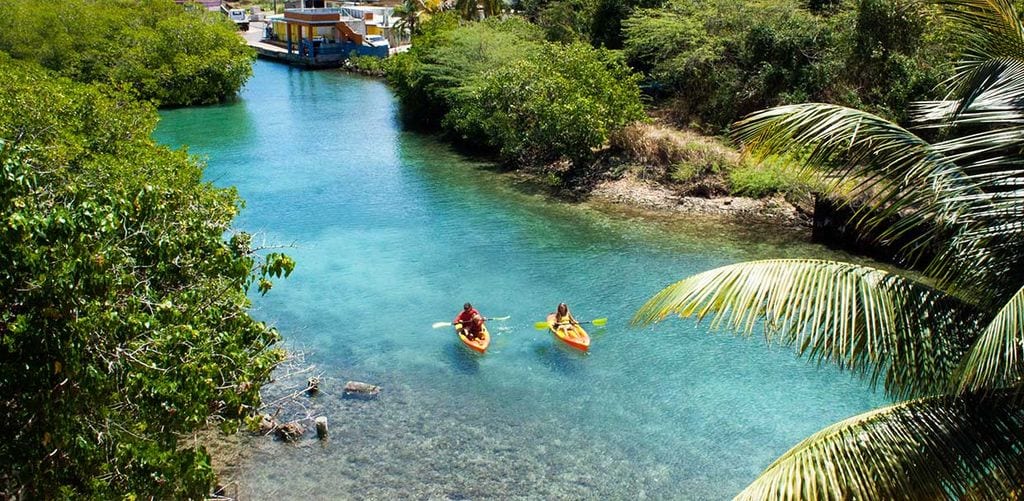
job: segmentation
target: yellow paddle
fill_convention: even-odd
[[[606,324],[608,319],[606,318],[599,318],[594,320],[578,322],[581,324],[591,324],[597,326],[602,326]],[[546,322],[539,322],[535,323],[535,329],[542,330],[550,328],[550,323]]]
[[[454,324],[450,322],[436,322],[432,324],[432,328],[436,329],[448,326],[452,326]],[[484,317],[484,321],[495,320],[508,320],[511,316],[505,316],[501,317]]]

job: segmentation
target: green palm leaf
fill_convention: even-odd
[[[832,185],[833,191],[850,179],[856,179],[861,184],[864,204],[858,223],[867,228],[886,223],[896,214],[902,214],[901,222],[883,231],[883,238],[893,238],[915,229],[930,228],[937,222],[954,220],[957,214],[950,214],[951,206],[945,202],[951,196],[972,193],[973,185],[965,178],[960,166],[935,147],[904,128],[870,113],[835,105],[811,103],[772,108],[751,115],[735,125],[732,136],[750,152],[760,157],[772,155],[794,158],[793,151],[806,168],[818,169],[824,177],[836,180]]]
[[[759,156],[796,154],[807,168],[815,167],[826,177],[836,179],[833,189],[854,178],[865,188],[855,223],[864,230],[877,229],[880,239],[904,239],[910,243],[904,251],[909,258],[926,249],[938,255],[927,270],[942,283],[973,301],[1002,304],[1018,285],[978,288],[978,262],[993,268],[1006,269],[1024,256],[1021,208],[1024,204],[1024,163],[1018,153],[1024,138],[1024,127],[1010,127],[963,136],[931,145],[903,128],[868,113],[832,105],[808,104],[774,108],[757,113],[738,123],[732,135],[752,153]],[[1007,110],[1000,115],[1006,120],[1017,118],[1024,124],[1024,114]],[[1007,247],[1005,252],[993,252],[993,244]],[[973,111],[960,117],[968,121],[973,120]]]
[[[983,397],[976,395],[932,397],[903,403],[875,410],[832,425],[807,438],[775,461],[760,477],[737,496],[736,500],[875,499],[1014,499],[1020,495],[1020,479],[1024,477],[1024,461],[1019,453],[1024,446],[1024,408],[1014,395],[999,394]]]
[[[1008,71],[1019,75],[1024,65],[1024,29],[1010,0],[958,0],[937,2],[942,6],[946,18],[954,23],[953,33],[957,34],[963,51],[957,63],[954,75],[944,83],[951,90],[947,99],[958,101],[956,114],[968,109],[978,97],[996,88],[1003,87],[997,92],[1006,95],[1020,95],[1024,85],[1019,79],[1005,77],[1004,73]]]
[[[965,392],[976,392],[984,390],[1020,386],[1024,377],[1024,288],[1021,288],[995,317],[972,347],[961,368],[960,391]]]
[[[673,314],[701,319],[712,314],[711,328],[724,326],[731,330],[749,336],[762,319],[767,339],[796,347],[799,353],[815,360],[829,360],[845,368],[869,374],[873,385],[883,376],[886,392],[895,396],[938,394],[949,390],[953,372],[980,326],[980,314],[969,306],[938,291],[881,270],[844,263],[814,260],[767,260],[732,265],[704,272],[667,287],[642,306],[633,319],[634,323],[644,324],[659,321]]]

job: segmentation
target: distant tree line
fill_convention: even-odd
[[[522,0],[511,6],[515,15],[493,16],[478,22],[412,2],[398,13],[413,18],[402,25],[415,33],[412,50],[384,65],[403,104],[403,112],[411,122],[442,130],[457,141],[494,153],[502,160],[547,162],[560,157],[581,161],[627,123],[643,117],[639,90],[646,92],[646,105],[677,124],[717,134],[744,115],[769,106],[812,101],[860,107],[900,122],[907,119],[910,101],[935,97],[949,68],[949,31],[933,4],[911,0]],[[602,68],[582,63],[580,58],[601,62]]]
[[[904,121],[908,101],[933,97],[933,90],[948,71],[949,34],[933,3],[909,0],[519,0],[518,10],[546,31],[547,39],[561,41],[586,41],[596,46],[625,50],[629,65],[646,76],[645,85],[681,123],[703,125],[717,131],[748,113],[769,106],[810,100],[864,107]]]
[[[937,87],[950,69],[948,54],[948,32],[932,4],[911,0],[849,0],[838,2],[703,0],[670,0],[657,8],[637,8],[622,24],[624,48],[631,65],[648,76],[648,82],[680,121],[692,121],[718,131],[747,114],[769,106],[811,101],[862,107],[902,122],[910,101],[936,97]]]

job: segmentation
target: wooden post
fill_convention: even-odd
[[[317,433],[319,440],[325,440],[328,435],[328,420],[325,416],[321,416],[316,418],[315,423]]]

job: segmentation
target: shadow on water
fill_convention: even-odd
[[[587,354],[567,346],[560,342],[554,341],[550,342],[545,342],[537,345],[534,350],[538,358],[542,364],[555,372],[565,375],[573,376],[578,374],[583,370]]]
[[[478,374],[480,369],[479,364],[479,360],[481,356],[471,351],[460,343],[458,340],[454,340],[450,343],[447,343],[444,349],[446,357],[454,370],[460,374],[474,375]]]

